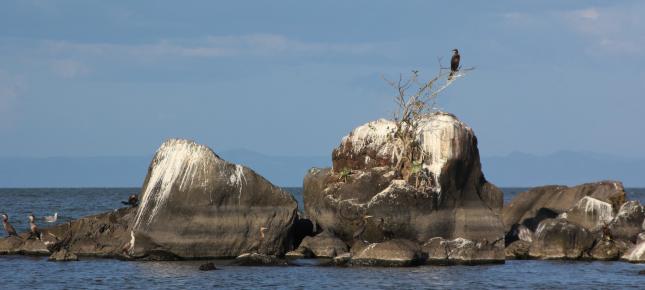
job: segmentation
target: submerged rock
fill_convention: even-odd
[[[394,239],[405,239],[421,244],[434,237],[453,239],[461,237],[476,241],[494,241],[503,237],[503,228],[499,214],[501,210],[503,193],[493,185],[487,182],[481,170],[477,141],[472,129],[449,113],[434,113],[422,121],[416,134],[421,150],[426,157],[416,170],[425,177],[419,180],[414,177],[403,181],[395,169],[400,152],[392,135],[396,125],[393,121],[381,120],[368,123],[353,130],[332,153],[333,169],[311,169],[304,180],[304,197],[306,214],[318,228],[332,232],[339,238],[349,244],[359,240],[377,244]],[[503,258],[503,247],[498,252]]]
[[[415,242],[401,239],[395,239],[379,243],[374,243],[370,244],[358,251],[351,258],[351,264],[358,266],[373,266],[394,267],[413,266],[421,264],[423,259],[419,245]]]
[[[444,265],[449,264],[475,264],[498,263],[504,263],[505,258],[504,253],[504,242],[500,240],[494,242],[480,241],[473,241],[461,238],[448,240],[438,237],[431,239],[422,246],[422,249],[427,258],[427,263]]]
[[[234,265],[243,266],[280,266],[287,265],[286,261],[280,259],[273,255],[268,255],[257,253],[245,253],[235,258],[233,262]]]
[[[209,271],[218,270],[213,262],[209,262],[204,264],[203,264],[199,266],[199,270],[202,271]]]
[[[534,258],[545,259],[578,259],[582,257],[584,252],[589,250],[593,246],[594,240],[594,236],[586,229],[564,219],[548,219],[541,222],[535,234],[535,238],[530,247],[529,255]]]
[[[54,253],[50,256],[48,260],[51,261],[78,261],[78,257],[76,254],[68,252],[65,248]]]
[[[234,257],[246,252],[254,251],[271,255],[283,255],[292,244],[293,235],[291,231],[297,212],[297,204],[293,197],[244,166],[229,163],[219,158],[211,149],[191,141],[174,139],[167,141],[160,147],[151,163],[143,187],[140,204],[133,223],[130,246],[128,252],[132,257],[143,258],[155,253],[182,258]]]

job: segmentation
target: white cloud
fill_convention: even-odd
[[[352,54],[362,54],[374,51],[376,45],[367,43],[335,43],[307,42],[291,39],[281,35],[271,34],[254,34],[238,36],[210,36],[197,39],[182,39],[164,40],[152,43],[140,44],[83,43],[79,43],[63,41],[50,41],[46,43],[48,50],[54,53],[78,53],[99,56],[111,55],[140,57],[144,59],[158,57],[168,57],[172,56],[206,58],[241,56],[272,56],[284,54],[325,54],[329,53]]]
[[[590,51],[599,54],[609,53],[643,54],[643,52],[641,48],[645,46],[645,21],[641,18],[645,13],[645,6],[642,1],[632,5],[619,5],[599,8],[595,7],[564,12],[559,15],[566,26],[590,41]]]
[[[22,80],[18,77],[12,75],[5,71],[0,68],[0,128],[9,127],[14,114],[12,113],[18,98],[24,87]]]
[[[89,68],[81,62],[73,60],[53,60],[50,64],[53,73],[63,78],[70,79],[86,75],[90,72]]]

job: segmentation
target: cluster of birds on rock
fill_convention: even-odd
[[[28,214],[29,230],[29,235],[26,239],[42,239],[42,234],[38,227],[36,223],[36,217],[32,214]],[[19,237],[14,227],[10,223],[8,214],[4,213],[1,216],[4,229],[8,236],[14,236]],[[56,213],[52,216],[45,216],[44,219],[45,222],[52,223],[56,222],[58,218],[58,213]]]
[[[42,236],[42,232],[40,231],[36,222],[36,218],[34,214],[28,214],[29,231],[29,235],[26,239],[36,239],[41,240]],[[5,213],[0,214],[0,215],[4,229],[8,237],[14,236],[19,238],[19,236],[16,230],[9,221],[9,215]],[[127,201],[122,201],[123,205],[128,205],[132,207],[138,206],[139,202],[137,195],[132,194],[134,195],[130,195]],[[58,219],[58,212],[51,216],[47,216],[43,217],[43,220],[48,223],[55,223]]]

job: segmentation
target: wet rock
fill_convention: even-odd
[[[614,214],[613,209],[611,204],[599,200],[588,196],[585,196],[578,201],[573,207],[560,215],[560,217],[585,228],[591,231],[595,231],[599,230],[604,226],[608,224],[612,221]]]
[[[535,237],[530,248],[529,255],[534,258],[545,259],[576,259],[581,258],[584,252],[589,250],[593,246],[594,240],[594,236],[586,229],[570,222],[564,219],[548,219],[541,222],[535,234]]]
[[[629,242],[624,241],[620,240],[610,240],[600,239],[593,248],[590,253],[591,258],[598,260],[617,260],[633,245]]]
[[[287,265],[286,261],[280,259],[275,256],[271,255],[267,255],[258,253],[245,253],[235,258],[233,262],[234,265],[243,266],[270,266]]]
[[[210,271],[217,270],[217,269],[214,263],[210,262],[203,264],[199,266],[199,270],[202,271]]]
[[[303,248],[298,248],[298,249],[288,252],[285,254],[285,258],[288,259],[297,259],[310,258],[311,256],[309,251],[309,253]]]
[[[616,239],[623,239],[635,242],[638,238],[638,234],[643,231],[642,226],[645,219],[645,210],[639,201],[629,201],[622,205],[622,206],[614,218],[609,225],[609,229],[612,235]]]
[[[372,266],[395,267],[413,266],[421,264],[422,260],[422,255],[420,247],[416,242],[400,239],[395,239],[379,243],[373,243],[368,245],[351,257],[351,264],[357,266]]]
[[[78,256],[73,253],[68,252],[65,248],[54,253],[50,256],[48,260],[51,261],[78,261]]]
[[[637,244],[636,244],[629,248],[626,252],[621,258],[621,260],[634,263],[645,263],[645,242],[641,242]]]
[[[5,255],[18,254],[20,248],[24,242],[23,238],[14,236],[11,236],[6,238],[0,239],[0,253],[1,255]]]
[[[347,244],[327,231],[325,231],[313,237],[305,237],[297,250],[307,256],[308,253],[312,254],[308,256],[318,258],[333,258],[337,256],[348,252],[348,248]]]
[[[528,259],[529,257],[529,253],[531,242],[526,241],[522,240],[518,240],[508,245],[505,249],[505,255],[506,259]]]
[[[619,208],[625,201],[625,192],[622,183],[615,181],[602,181],[600,182],[583,184],[574,187],[558,186],[549,186],[537,187],[525,192],[520,193],[514,197],[512,201],[502,210],[502,215],[506,233],[508,233],[514,225],[524,225],[534,232],[541,222],[546,219],[554,218],[575,206],[583,197],[588,196],[601,201],[608,203],[615,209]]]
[[[292,227],[297,216],[297,205],[295,199],[290,194],[275,186],[253,171],[243,166],[229,163],[219,158],[211,149],[190,141],[173,139],[165,142],[156,153],[151,163],[143,186],[140,204],[133,222],[131,240],[128,254],[135,258],[144,258],[159,252],[161,257],[167,256],[183,258],[234,257],[246,252],[257,252],[269,255],[282,255],[287,252],[293,243]]]
[[[474,264],[504,263],[504,243],[501,239],[495,242],[479,241],[472,241],[467,239],[459,238],[451,240],[447,240],[439,237],[436,237],[431,239],[422,246],[422,250],[427,258],[427,263],[432,264],[448,265],[453,264]]]
[[[349,264],[347,263],[350,263],[352,257],[350,253],[344,253],[342,254],[337,256],[333,258],[333,265],[338,266],[345,266]]]
[[[446,113],[436,113],[422,121],[416,136],[423,152],[428,156],[423,162],[418,174],[424,174],[428,178],[403,180],[399,171],[395,170],[397,157],[396,144],[392,138],[394,122],[383,120],[368,123],[353,130],[332,153],[333,169],[311,169],[304,180],[304,197],[306,214],[318,228],[332,232],[347,244],[351,244],[358,240],[376,244],[394,239],[404,239],[420,243],[437,236],[452,238],[464,237],[474,241],[497,240],[503,237],[503,228],[500,217],[503,193],[493,185],[487,182],[482,172],[476,138],[472,130],[454,116]],[[499,248],[499,254],[503,257],[503,248]]]

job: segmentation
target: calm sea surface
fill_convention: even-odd
[[[128,262],[105,259],[83,259],[78,262],[54,263],[40,257],[0,256],[0,289],[201,289],[210,288],[255,289],[261,288],[278,289],[431,289],[442,288],[453,289],[476,288],[607,288],[611,289],[634,288],[645,288],[645,276],[637,274],[645,269],[645,265],[611,262],[516,261],[508,261],[505,265],[483,266],[456,266],[448,267],[426,266],[411,268],[341,268],[314,266],[309,262],[303,262],[300,266],[282,267],[244,267],[228,266],[229,261],[214,261],[222,270],[206,272],[196,270],[204,261],[160,262]],[[20,231],[26,230],[26,216],[32,212],[39,217],[59,212],[59,223],[120,207],[120,201],[126,199],[128,195],[139,192],[137,188],[98,188],[58,189],[0,189],[0,212],[7,212],[11,216],[13,225]],[[636,199],[645,204],[645,189],[628,189],[628,199]],[[504,188],[506,202],[526,188]],[[287,188],[296,197],[302,209],[301,188]]]

